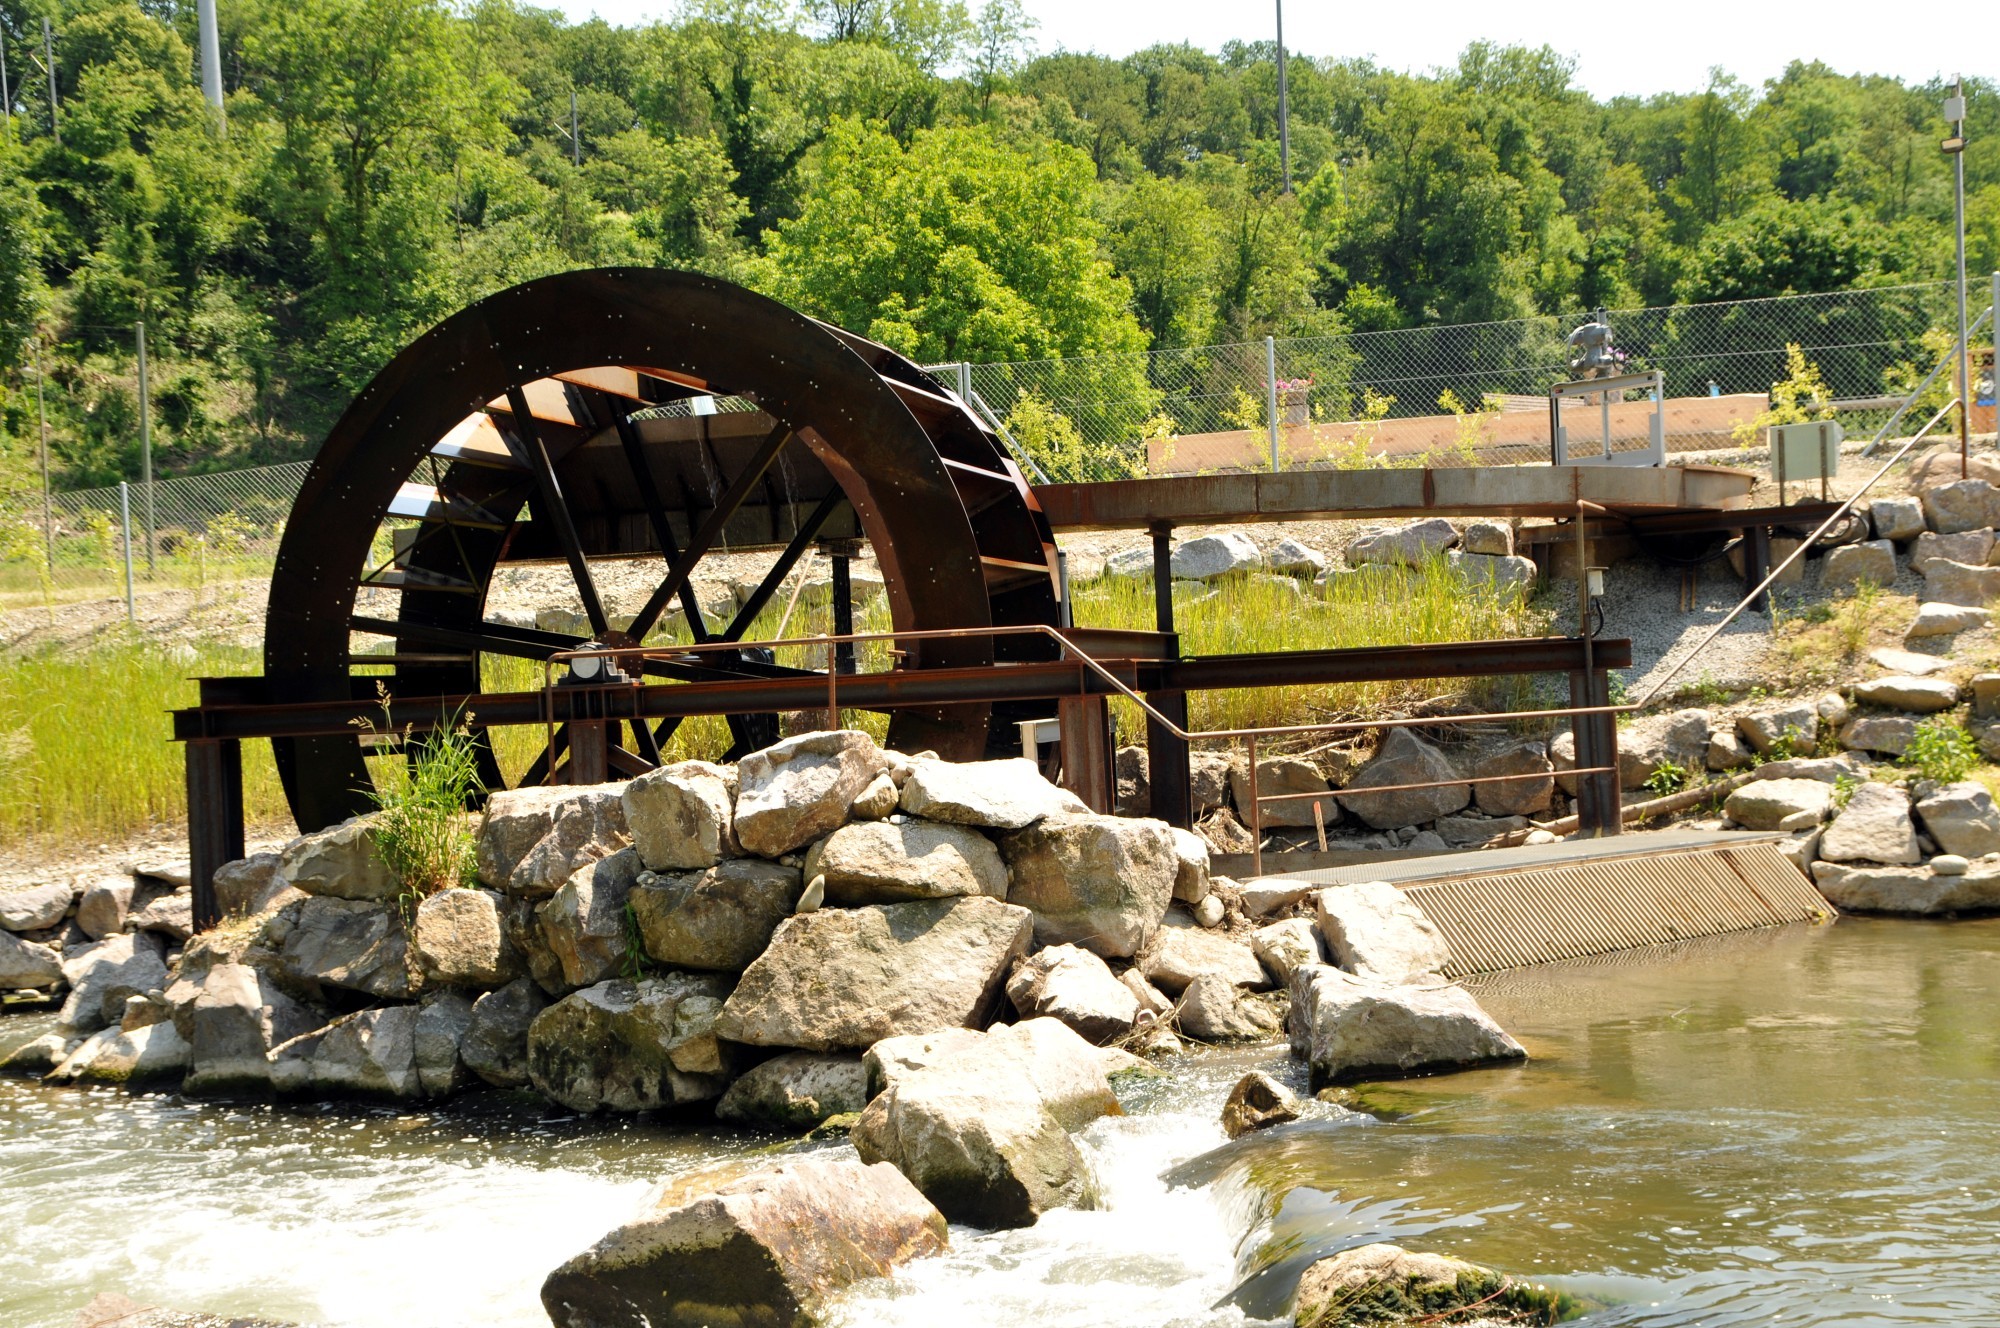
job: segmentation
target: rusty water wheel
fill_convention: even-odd
[[[911,630],[1058,621],[1056,562],[1052,534],[1019,470],[988,428],[905,358],[735,285],[693,273],[604,268],[544,278],[499,293],[448,318],[398,355],[357,397],[324,442],[287,521],[271,584],[264,661],[275,699],[301,701],[373,696],[378,680],[399,697],[475,695],[487,654],[541,660],[562,649],[641,638],[678,605],[694,638],[739,640],[814,540],[864,539],[875,550],[894,627]],[[299,828],[312,831],[367,809],[371,783],[361,736],[275,739],[277,766]],[[495,621],[485,604],[495,570],[522,561],[565,565],[591,631],[568,634]],[[890,744],[965,759],[984,753],[995,706],[959,704],[892,715]],[[779,550],[773,570],[728,624],[705,618],[690,583],[703,558],[722,548]],[[1042,639],[965,638],[911,644],[904,668],[964,666],[1051,655]],[[799,674],[744,651],[652,664],[644,685]],[[621,635],[596,586],[606,559],[653,561],[659,584]],[[612,773],[631,775],[658,763],[672,720],[613,735]],[[737,750],[776,738],[775,715],[731,716]],[[488,789],[503,783],[488,731],[477,727]],[[563,778],[560,731],[556,769],[536,760],[520,783]],[[389,653],[354,653],[353,633],[390,638]],[[392,518],[404,526],[386,553],[377,533]]]

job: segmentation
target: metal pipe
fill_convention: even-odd
[[[1969,477],[1969,416],[1971,392],[1967,300],[1964,152],[1964,92],[1962,77],[1956,79],[1953,97],[1947,105],[1956,109],[1956,115],[1946,117],[1955,120],[1956,149],[1948,148],[1954,161],[1956,268],[1956,304],[1959,366],[1957,394],[1959,403],[1959,429],[1961,452],[1961,478]]]
[[[1247,735],[1249,808],[1250,828],[1253,838],[1253,874],[1262,876],[1262,828],[1261,801],[1259,793],[1257,734],[1251,733]]]
[[[51,21],[45,16],[42,23],[46,69],[47,92],[51,116],[51,132],[55,142],[59,147],[62,141],[60,136],[56,64],[53,55]]]
[[[36,376],[36,397],[40,442],[40,470],[43,505],[46,565],[49,575],[53,579],[53,526],[50,490],[49,435],[45,406],[43,384],[45,375],[42,359],[40,332],[36,333],[34,340]]]
[[[146,558],[149,580],[155,573],[156,513],[151,448],[149,374],[145,321],[141,320],[135,325],[142,464],[142,482],[144,486],[146,515]]]
[[[1282,0],[1276,0],[1276,40],[1277,112],[1281,158],[1282,192],[1288,195],[1292,193],[1292,179],[1289,160],[1287,66],[1286,50],[1283,35]]]
[[[1280,438],[1278,416],[1274,336],[1265,336],[1266,364],[1266,389],[1267,425],[1271,458],[1271,469],[1274,474],[1280,470]]]
[[[128,613],[128,624],[136,628],[136,614],[134,598],[130,500],[128,483],[121,480],[119,485],[120,507],[120,523],[123,551],[123,560],[125,584],[125,595]]]
[[[0,120],[4,120],[6,141],[12,144],[12,93],[7,70],[4,47],[4,34],[0,34]]]
[[[197,0],[198,34],[204,98],[210,106],[219,133],[226,135],[226,114],[224,106],[216,0]]]

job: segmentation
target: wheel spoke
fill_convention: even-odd
[[[694,567],[719,538],[727,522],[739,509],[791,437],[791,428],[781,423],[772,430],[749,463],[718,501],[671,569],[667,577],[655,590],[632,623],[630,633],[634,639],[642,641],[658,621],[668,604],[690,580]]]
[[[719,639],[732,642],[741,640],[790,573],[808,546],[845,499],[845,494],[837,488],[821,502],[800,526],[790,542]]]
[[[518,457],[533,472],[542,511],[553,524],[595,636],[602,637],[608,630],[608,621],[585,556],[577,529],[540,433],[520,385],[510,385],[507,394],[513,416],[510,429],[502,433],[514,441]]]
[[[626,459],[670,575],[680,555],[657,483],[645,458],[641,441],[636,427],[628,416],[620,416],[617,428]],[[680,598],[691,635],[697,643],[711,639],[690,579],[680,587]]]

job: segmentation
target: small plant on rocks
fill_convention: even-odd
[[[378,809],[372,832],[383,861],[401,877],[404,889],[399,901],[408,920],[422,900],[442,890],[473,884],[476,870],[475,843],[464,818],[470,801],[483,785],[479,772],[477,743],[469,728],[470,714],[418,737],[406,726],[400,735],[402,750],[411,754],[398,781],[384,780],[370,795]],[[389,714],[390,696],[377,684],[385,721]],[[371,721],[361,724],[368,732],[380,732]]]
[[[1666,796],[1677,792],[1686,787],[1690,780],[1690,770],[1674,761],[1664,761],[1645,781],[1645,787],[1656,796]]]
[[[1955,720],[1941,716],[1920,722],[1900,761],[1926,779],[1946,783],[1964,780],[1979,763],[1978,747],[1972,735]]]

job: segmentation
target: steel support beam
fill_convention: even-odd
[[[193,924],[196,931],[205,931],[218,923],[220,914],[214,888],[214,873],[224,864],[245,857],[244,805],[240,742],[233,739],[189,741],[184,748],[188,813]]]
[[[1095,812],[1109,814],[1115,811],[1116,798],[1114,765],[1107,700],[1103,695],[1059,697],[1057,704],[1063,784]]]
[[[1603,773],[1577,776],[1576,807],[1580,832],[1586,837],[1612,836],[1621,832],[1622,816],[1615,717],[1607,712],[1572,716],[1572,729],[1578,768],[1611,767]],[[1571,705],[1577,708],[1609,706],[1609,674],[1602,668],[1587,672],[1579,671],[1570,674]],[[1596,642],[1600,655],[1610,642]]]
[[[1176,827],[1192,828],[1191,765],[1190,745],[1165,725],[1147,715],[1148,774],[1152,816]],[[1172,596],[1171,557],[1171,524],[1160,522],[1152,526],[1156,629],[1172,643],[1167,650],[1168,658],[1177,658],[1179,653]],[[1188,708],[1184,691],[1153,691],[1146,696],[1151,705],[1174,724],[1186,731]]]

